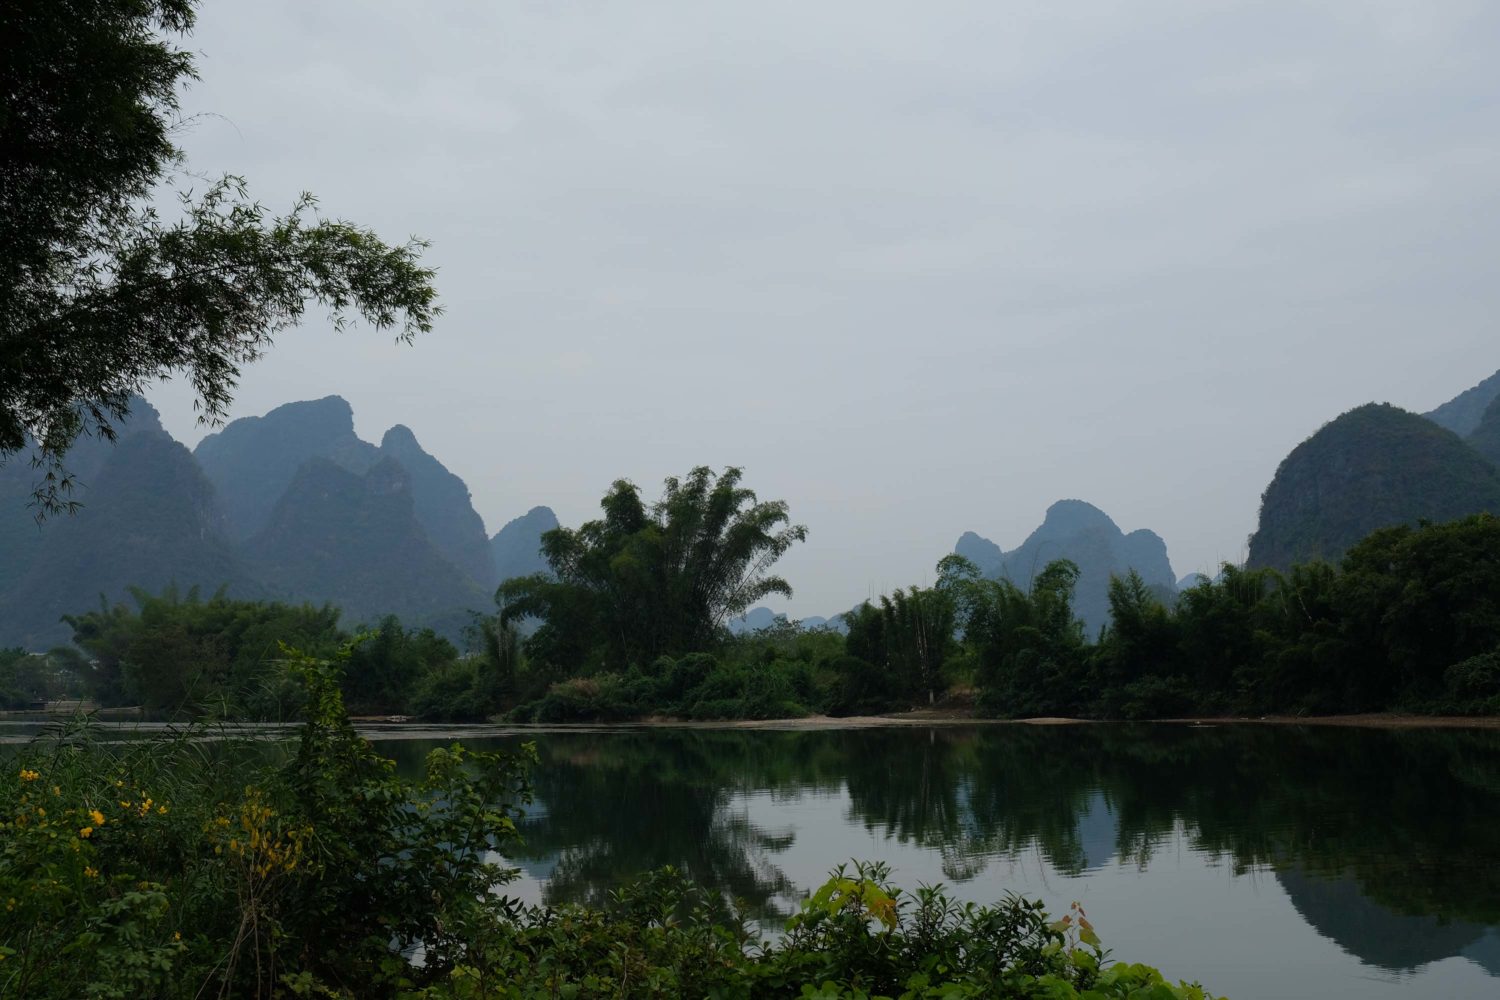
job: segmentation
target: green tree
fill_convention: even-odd
[[[285,215],[274,216],[248,197],[241,179],[225,176],[197,196],[182,192],[178,217],[165,219],[152,204],[153,193],[183,157],[171,139],[178,122],[178,89],[196,76],[192,55],[170,39],[192,30],[197,0],[13,0],[0,8],[0,299],[0,463],[30,449],[40,473],[34,496],[40,514],[71,508],[71,479],[61,462],[80,433],[111,438],[133,395],[161,376],[182,375],[193,384],[207,421],[223,418],[241,366],[256,359],[314,303],[327,309],[339,327],[356,315],[407,340],[430,327],[437,310],[430,269],[420,266],[421,241],[389,247],[366,228],[321,217],[310,194],[299,198]]]
[[[1086,697],[1083,688],[1083,662],[1086,646],[1082,625],[1073,612],[1073,596],[1080,570],[1069,560],[1053,560],[1037,574],[1028,593],[1007,580],[984,579],[967,561],[954,556],[939,563],[939,588],[953,593],[965,639],[977,652],[982,709],[1005,717],[1077,713]]]
[[[445,668],[457,659],[459,653],[450,642],[429,629],[406,629],[394,615],[388,615],[373,629],[352,645],[345,665],[341,686],[346,703],[356,712],[386,712],[403,711],[409,706],[415,686],[426,675]]]
[[[1363,666],[1351,679],[1361,708],[1385,707],[1390,701],[1434,696],[1448,666],[1500,649],[1500,518],[1481,514],[1443,524],[1395,527],[1373,533],[1349,551],[1342,562],[1337,601],[1345,637]]]
[[[912,586],[881,597],[878,607],[866,602],[846,616],[850,626],[848,645],[851,656],[875,666],[890,677],[894,688],[909,696],[926,694],[929,704],[934,701],[938,689],[944,686],[942,669],[954,641],[956,602],[949,592],[940,588],[923,588]]]
[[[136,607],[104,602],[94,611],[64,618],[73,629],[73,640],[91,659],[90,690],[105,705],[138,704],[159,715],[278,717],[295,708],[296,689],[274,665],[281,660],[281,640],[289,639],[308,649],[336,650],[347,638],[337,627],[338,611],[334,608],[233,600],[218,592],[204,601],[195,587],[183,595],[171,586],[156,596],[138,588],[131,590]]]
[[[742,470],[731,467],[718,476],[705,466],[694,469],[685,480],[667,478],[662,498],[648,507],[634,483],[619,479],[600,502],[605,516],[574,529],[558,528],[543,535],[543,551],[553,572],[514,579],[499,587],[503,619],[509,623],[530,616],[544,621],[528,647],[540,658],[576,671],[650,663],[659,656],[706,650],[720,642],[727,620],[774,593],[790,598],[793,590],[784,578],[768,573],[772,565],[807,534],[805,527],[792,524],[784,501],[763,501],[741,484]]]

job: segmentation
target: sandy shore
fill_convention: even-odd
[[[537,735],[548,733],[613,732],[636,729],[762,730],[787,732],[860,729],[979,726],[1048,726],[1101,724],[1099,720],[1049,717],[1009,720],[975,718],[968,708],[956,706],[870,716],[832,717],[819,715],[790,719],[694,721],[660,717],[620,723],[520,724],[499,722],[483,724],[436,724],[355,720],[356,729],[367,738],[379,741],[431,740],[438,741]],[[1366,714],[1312,717],[1273,716],[1259,717],[1202,717],[1149,720],[1154,724],[1206,727],[1237,725],[1324,726],[1400,729],[1500,729],[1500,717],[1449,717],[1390,714]],[[296,724],[224,723],[189,731],[191,740],[211,740],[228,738],[287,739],[295,737]],[[43,727],[37,720],[0,720],[0,745],[30,742]],[[133,737],[180,731],[185,727],[159,723],[115,723],[100,724],[99,729]]]

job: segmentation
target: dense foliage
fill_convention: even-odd
[[[68,618],[81,656],[66,647],[49,655],[71,665],[67,694],[87,696],[103,706],[139,706],[155,717],[279,719],[296,716],[302,708],[297,686],[288,684],[280,664],[279,643],[290,640],[309,652],[327,655],[350,645],[341,675],[344,697],[355,712],[388,714],[421,711],[433,718],[479,719],[500,707],[500,689],[491,678],[495,672],[485,648],[464,659],[454,645],[430,629],[407,628],[391,615],[352,636],[339,626],[339,611],[333,607],[236,600],[219,593],[205,599],[194,589],[183,594],[170,587],[158,595],[136,590],[133,605],[101,603],[97,609]],[[481,623],[476,628],[500,628],[495,623]]]
[[[1071,606],[1078,568],[1064,559],[1045,565],[1025,590],[1008,580],[986,578],[962,556],[945,557],[933,588],[905,588],[846,614],[847,633],[786,623],[738,637],[721,628],[685,651],[610,664],[605,638],[565,636],[549,621],[524,640],[512,604],[470,622],[462,649],[428,628],[410,628],[391,615],[360,631],[343,682],[348,702],[359,712],[412,715],[439,721],[481,720],[500,715],[532,722],[622,721],[654,716],[712,720],[867,714],[927,706],[940,697],[976,700],[980,713],[1008,717],[1162,718],[1196,715],[1324,714],[1388,711],[1449,714],[1500,713],[1500,519],[1479,515],[1452,523],[1384,529],[1353,547],[1339,564],[1307,563],[1283,572],[1225,567],[1218,579],[1189,588],[1169,603],[1133,573],[1110,584],[1112,623],[1091,643]],[[295,693],[277,680],[276,643],[284,637],[325,655],[350,639],[333,608],[239,600],[167,589],[156,595],[137,589],[134,605],[106,604],[67,619],[84,657],[61,651],[27,664],[24,686],[0,671],[0,692],[18,707],[48,691],[87,695],[104,705],[140,705],[154,716],[280,718],[298,710]],[[38,682],[40,664],[64,665],[47,684]]]
[[[513,874],[495,862],[495,851],[518,847],[516,819],[529,798],[523,754],[470,754],[457,745],[429,752],[421,780],[405,780],[353,730],[343,709],[334,667],[287,649],[282,664],[302,688],[305,721],[290,752],[186,739],[118,744],[92,739],[87,730],[36,742],[12,758],[0,788],[0,898],[0,992],[31,997],[186,997],[203,995],[450,998],[719,996],[724,997],[1128,997],[1204,998],[1198,986],[1168,986],[1153,969],[1109,962],[1081,909],[1052,923],[1035,903],[1011,897],[992,907],[954,904],[935,888],[907,895],[890,886],[880,865],[839,871],[800,908],[780,943],[760,942],[735,915],[734,901],[702,891],[666,870],[614,895],[606,909],[521,907],[500,893]]]
[[[241,365],[259,358],[278,332],[299,320],[310,302],[329,309],[338,323],[359,315],[377,328],[396,327],[404,339],[428,329],[436,313],[433,271],[419,266],[420,242],[388,247],[366,228],[319,217],[312,196],[303,196],[282,216],[273,216],[247,196],[241,180],[226,176],[196,197],[184,193],[176,220],[164,219],[150,203],[154,191],[181,156],[171,138],[178,121],[178,88],[196,75],[191,54],[170,40],[192,30],[195,0],[15,0],[0,8],[0,354],[0,462],[34,447],[44,472],[35,492],[42,511],[68,506],[72,479],[61,467],[62,457],[81,433],[111,436],[132,395],[156,378],[176,374],[190,379],[210,420],[224,415]]]
[[[1500,518],[1480,515],[1445,524],[1383,529],[1354,546],[1339,564],[1307,563],[1283,572],[1225,567],[1218,580],[1200,582],[1169,603],[1133,573],[1110,582],[1112,624],[1090,643],[1071,605],[1079,570],[1066,559],[1047,564],[1025,590],[1008,580],[987,578],[960,555],[944,558],[935,587],[905,589],[848,613],[849,636],[785,626],[733,641],[724,639],[703,652],[610,671],[574,670],[519,713],[538,720],[624,719],[659,713],[693,718],[866,712],[914,707],[946,689],[972,687],[984,713],[1005,716],[1165,717],[1201,714],[1320,714],[1397,710],[1463,714],[1500,712]]]
[[[759,501],[755,493],[741,485],[742,470],[730,467],[717,477],[708,467],[697,467],[683,480],[667,478],[662,498],[648,507],[634,483],[618,479],[600,503],[605,516],[574,529],[558,528],[543,535],[543,551],[552,572],[511,580],[501,585],[502,615],[513,622],[531,616],[544,622],[529,644],[534,656],[551,665],[613,669],[710,648],[729,619],[770,594],[791,597],[791,585],[767,571],[795,543],[805,539],[806,528],[790,524],[784,501]]]

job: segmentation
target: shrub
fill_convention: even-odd
[[[421,984],[443,980],[460,961],[468,939],[482,924],[506,918],[508,904],[495,892],[513,876],[490,859],[514,837],[516,807],[528,800],[521,755],[470,754],[458,746],[432,752],[421,780],[404,780],[349,725],[339,692],[336,667],[289,651],[282,662],[304,685],[307,717],[294,748],[268,752],[263,745],[201,742],[197,731],[172,740],[117,744],[97,739],[86,727],[23,750],[0,787],[0,900],[0,994],[41,998],[228,995],[264,998],[290,989],[341,996],[389,996],[394,975]],[[414,969],[402,958],[420,948],[424,964]]]
[[[1197,985],[1171,985],[1147,966],[1110,965],[1081,908],[1050,922],[1038,903],[1011,896],[990,907],[953,902],[937,887],[907,893],[888,884],[888,868],[878,864],[841,868],[803,904],[780,943],[758,942],[737,913],[724,914],[723,902],[667,868],[617,891],[603,909],[569,906],[523,910],[515,921],[490,925],[469,951],[469,961],[443,981],[411,995],[431,1000],[494,998],[712,997],[757,998],[1003,998],[1211,1000]]]
[[[1500,712],[1500,649],[1469,658],[1451,666],[1444,672],[1444,686],[1446,694],[1451,703],[1451,710],[1467,714],[1488,714]]]

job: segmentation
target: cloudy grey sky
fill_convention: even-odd
[[[1127,530],[1149,526],[1164,537],[1178,575],[1242,556],[1263,489],[1286,451],[1340,411],[1374,398],[1425,411],[1500,367],[1494,318],[1500,305],[1500,5],[1488,0],[813,2],[680,3],[207,0],[194,39],[203,78],[184,103],[204,116],[181,138],[196,172],[240,172],[270,208],[312,190],[330,213],[371,225],[388,238],[428,237],[446,312],[434,333],[408,348],[363,329],[337,336],[317,317],[245,372],[234,415],[258,414],[285,401],[337,393],[351,400],[362,437],[400,421],[469,485],[490,530],[535,504],[551,504],[566,524],[592,517],[610,480],[627,475],[654,496],[662,478],[700,464],[745,466],[747,485],[788,502],[810,541],[783,562],[798,614],[832,614],[871,594],[932,578],[932,566],[966,528],[1013,548],[1058,497],[1089,499]],[[186,388],[172,384],[152,395],[171,431],[191,445],[200,437]]]

